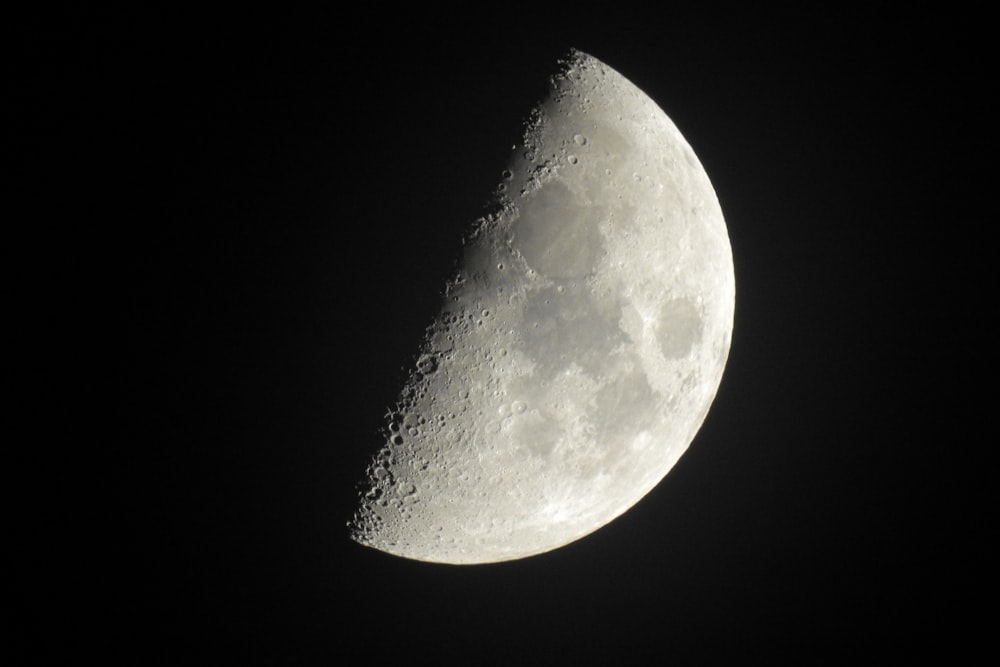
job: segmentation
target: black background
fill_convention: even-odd
[[[13,415],[28,423],[12,450],[13,649],[43,663],[71,654],[130,664],[357,664],[555,664],[620,660],[705,664],[954,656],[982,636],[971,610],[990,588],[985,574],[986,487],[971,474],[991,437],[979,435],[978,378],[990,357],[985,318],[994,297],[986,274],[992,211],[980,203],[991,184],[984,132],[987,46],[978,17],[947,8],[933,14],[857,11],[732,13],[716,7],[646,11],[573,5],[548,14],[497,6],[462,15],[441,9],[299,12],[293,10],[76,12],[19,16],[9,24],[8,131],[13,177],[6,257]],[[623,517],[583,540],[547,554],[506,564],[458,568],[403,560],[354,545],[346,531],[359,478],[458,249],[461,234],[482,209],[529,109],[543,94],[556,62],[571,46],[588,52],[624,74],[664,107],[702,159],[726,213],[735,258],[737,301],[732,354],[716,401],[692,447],[663,483]]]

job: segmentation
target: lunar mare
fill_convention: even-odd
[[[428,328],[413,369],[386,421],[383,445],[367,469],[358,508],[350,525],[352,538],[364,545],[406,558],[455,564],[505,561],[550,551],[591,533],[628,510],[664,478],[695,437],[718,390],[730,347],[735,295],[732,255],[722,211],[705,170],[675,125],[650,98],[607,64],[574,50],[551,80],[550,96],[534,110],[497,189],[493,213],[477,221],[465,243],[456,274],[445,286],[442,309]]]

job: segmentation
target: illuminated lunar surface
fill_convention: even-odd
[[[412,372],[387,418],[382,446],[367,469],[358,507],[350,524],[352,538],[366,546],[411,559],[460,564],[505,561],[550,551],[587,535],[624,513],[664,478],[695,437],[716,395],[730,348],[735,294],[732,254],[722,211],[705,170],[674,124],[650,98],[611,67],[576,50],[561,62],[548,97],[533,111],[495,195],[494,213],[478,221],[467,238],[455,277],[445,286],[441,310],[428,328]]]

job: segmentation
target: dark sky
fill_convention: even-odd
[[[991,283],[977,278],[993,212],[979,204],[989,182],[983,160],[986,73],[981,18],[957,12],[879,16],[870,12],[730,13],[716,8],[594,15],[582,6],[521,20],[499,5],[480,18],[437,10],[398,15],[387,6],[367,12],[99,13],[25,16],[12,22],[8,123],[18,215],[5,256],[13,309],[24,310],[13,366],[26,388],[10,407],[34,423],[15,470],[29,483],[15,522],[14,625],[19,644],[39,661],[82,652],[125,664],[355,664],[555,664],[620,660],[704,664],[950,656],[977,637],[973,624],[957,635],[945,629],[980,597],[984,488],[969,476],[983,445],[971,384],[989,356],[983,320]],[[618,69],[660,104],[689,140],[713,180],[727,219],[735,258],[737,301],[732,353],[718,397],[692,447],[661,485],[615,523],[569,546],[525,561],[457,568],[409,561],[361,548],[346,538],[357,480],[378,441],[377,430],[455,259],[461,235],[482,207],[557,59],[572,46]]]

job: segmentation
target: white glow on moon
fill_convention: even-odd
[[[429,327],[414,369],[387,419],[384,444],[371,463],[350,532],[357,542],[402,557],[446,563],[484,563],[515,559],[550,551],[587,535],[624,513],[663,479],[695,437],[717,392],[730,348],[735,296],[732,255],[724,218],[711,183],[697,157],[670,119],[649,97],[613,69],[589,55],[573,51],[553,78],[550,96],[535,109],[498,188],[496,213],[478,221],[466,244],[457,275],[446,285],[441,312]]]

